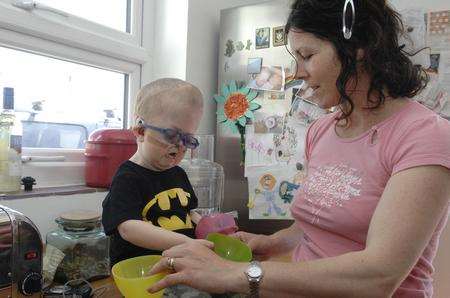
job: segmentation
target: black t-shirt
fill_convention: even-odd
[[[189,216],[190,210],[197,208],[198,200],[184,170],[177,166],[160,172],[147,169],[130,161],[126,161],[118,169],[113,179],[110,190],[103,203],[102,223],[106,234],[110,236],[110,251],[111,265],[125,259],[148,254],[158,254],[162,253],[133,245],[122,238],[116,228],[126,220],[140,220],[149,221],[154,225],[186,235],[194,239],[195,227]]]

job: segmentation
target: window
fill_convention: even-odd
[[[143,0],[100,0],[96,1],[80,0],[66,1],[48,0],[36,1],[0,0],[0,87],[13,87],[15,92],[15,107],[24,126],[23,145],[23,155],[36,157],[29,160],[51,160],[51,162],[28,162],[24,164],[23,175],[39,175],[37,187],[44,186],[52,186],[52,181],[59,181],[54,186],[76,184],[82,183],[84,176],[84,143],[90,132],[97,128],[106,127],[124,128],[128,126],[132,101],[140,86],[144,66],[149,64],[150,46],[142,43],[142,24],[149,24],[148,18],[152,18],[152,2],[148,2],[144,19]],[[19,5],[26,2],[35,4],[32,8]],[[67,173],[68,180],[61,179]],[[52,177],[52,172],[59,177]]]
[[[93,130],[105,127],[122,128],[124,112],[126,74],[119,73],[42,56],[11,49],[0,47],[0,87],[14,87],[15,110],[23,122],[23,146],[33,148],[83,148],[87,137]]]
[[[93,22],[125,32],[130,32],[129,23],[127,19],[128,6],[130,6],[131,1],[129,0],[68,0],[63,1],[59,0],[39,0],[39,2],[47,6],[84,18]]]

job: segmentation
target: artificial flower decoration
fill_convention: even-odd
[[[217,117],[219,122],[223,123],[235,133],[239,132],[241,135],[245,133],[245,126],[247,123],[248,119],[253,120],[254,116],[253,112],[262,106],[254,100],[258,94],[257,92],[246,87],[242,87],[238,89],[235,81],[231,81],[229,85],[223,84],[222,86],[221,95],[215,95],[214,98],[217,103],[223,105],[218,108]]]
[[[243,166],[245,158],[245,126],[247,123],[248,119],[253,120],[254,116],[253,112],[262,106],[254,100],[258,96],[257,92],[246,87],[238,88],[235,81],[231,81],[229,85],[223,84],[222,87],[222,95],[215,95],[214,98],[219,105],[217,114],[218,122],[223,123],[234,133],[238,132],[240,135],[241,163]]]

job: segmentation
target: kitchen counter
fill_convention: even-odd
[[[98,298],[102,297],[115,298],[122,298],[122,296],[116,286],[112,277],[108,277],[108,278],[103,279],[92,282],[91,284],[95,292],[94,298]]]

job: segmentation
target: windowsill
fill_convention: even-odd
[[[104,188],[94,188],[83,185],[75,185],[73,186],[50,187],[42,188],[37,188],[30,191],[26,191],[22,190],[18,192],[0,194],[0,200],[9,200],[25,198],[36,197],[42,197],[60,195],[64,195],[83,194],[87,193],[104,192],[108,190]]]

